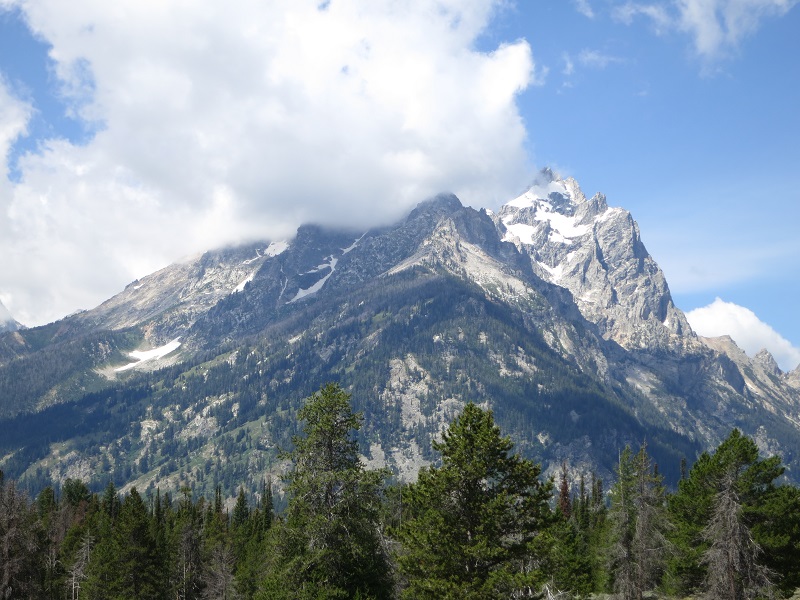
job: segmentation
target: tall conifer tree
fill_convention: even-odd
[[[443,435],[442,442],[434,442],[434,447],[442,456],[442,465],[421,470],[417,482],[411,485],[403,499],[408,505],[398,532],[403,546],[399,559],[400,569],[409,582],[404,597],[424,599],[484,599],[512,597],[516,594],[529,594],[544,581],[544,574],[537,570],[537,557],[534,548],[540,534],[553,518],[548,503],[552,490],[552,481],[540,481],[540,467],[512,452],[513,445],[509,438],[501,435],[491,412],[470,403]]]

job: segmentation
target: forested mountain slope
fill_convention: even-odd
[[[388,465],[402,479],[413,479],[419,467],[432,459],[431,442],[468,400],[488,406],[525,455],[543,462],[550,473],[565,459],[574,472],[609,477],[622,446],[645,440],[667,479],[677,480],[680,461],[718,444],[735,427],[754,437],[764,450],[782,455],[791,478],[797,479],[800,397],[797,373],[782,374],[763,356],[750,359],[729,340],[698,339],[672,300],[663,274],[646,250],[635,222],[625,210],[608,207],[604,197],[585,198],[577,184],[545,170],[530,190],[495,214],[462,206],[454,195],[441,195],[423,203],[395,226],[367,231],[334,231],[312,225],[300,227],[294,239],[266,241],[208,253],[143,278],[98,307],[47,326],[3,334],[0,343],[0,469],[34,487],[77,475],[99,487],[106,484],[171,487],[192,482],[200,490],[247,480],[254,488],[265,473],[281,471],[278,450],[289,447],[300,402],[327,381],[337,381],[353,394],[354,409],[365,412],[365,424],[358,437],[367,462]]]

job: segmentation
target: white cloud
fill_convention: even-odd
[[[7,175],[9,152],[14,142],[21,136],[25,135],[27,131],[27,126],[32,114],[32,108],[29,103],[23,102],[13,95],[1,73],[0,76],[0,165],[6,169],[0,176],[0,185],[2,185],[2,175]]]
[[[578,60],[583,66],[600,69],[605,69],[609,64],[623,62],[620,58],[605,54],[595,50],[584,49],[578,56]]]
[[[771,16],[783,16],[796,4],[798,0],[676,0],[680,16],[678,26],[692,35],[697,53],[704,58],[713,59],[737,47],[744,38],[758,28],[762,19]]]
[[[626,2],[625,4],[615,7],[612,13],[613,18],[629,26],[637,16],[643,16],[650,19],[659,34],[663,31],[672,27],[672,19],[665,5],[661,4],[644,4],[633,2]]]
[[[713,62],[736,50],[743,40],[758,29],[764,18],[783,16],[797,4],[799,0],[673,0],[669,4],[659,3],[626,2],[614,8],[612,15],[621,22],[631,24],[636,17],[643,16],[650,19],[659,33],[669,30],[679,30],[691,36],[696,54],[706,61]]]
[[[302,222],[313,221],[361,227],[398,218],[421,199],[443,190],[455,191],[466,202],[483,206],[511,196],[528,178],[529,166],[524,147],[526,132],[516,104],[516,95],[537,80],[533,57],[525,40],[501,45],[492,52],[477,52],[474,42],[503,0],[338,0],[320,9],[318,0],[142,1],[18,0],[32,31],[52,45],[50,55],[73,113],[97,126],[97,135],[83,147],[55,138],[44,143],[41,152],[19,159],[20,182],[0,181],[0,252],[6,265],[0,273],[0,289],[17,319],[29,325],[47,322],[75,309],[92,307],[131,280],[188,253],[243,238],[288,236]],[[0,142],[13,139],[25,117],[0,115]]]
[[[574,63],[572,59],[569,54],[565,52],[562,56],[564,61],[564,68],[562,72],[565,76],[569,77],[574,73],[575,67]]]
[[[595,14],[591,5],[588,0],[573,0],[577,11],[581,14],[590,19],[594,19]]]
[[[728,334],[748,355],[753,356],[763,348],[767,348],[783,371],[792,370],[800,364],[800,349],[795,347],[770,326],[762,321],[749,309],[717,298],[712,304],[687,312],[686,316],[693,329],[699,334],[705,337],[717,337]]]
[[[10,322],[14,321],[14,319],[10,312],[6,308],[0,300],[0,326]]]

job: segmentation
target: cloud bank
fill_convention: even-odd
[[[728,335],[751,357],[763,348],[767,348],[783,371],[787,372],[800,365],[800,349],[796,348],[770,326],[762,321],[749,309],[717,298],[712,304],[687,312],[686,316],[693,329],[700,335],[707,337],[716,337]]]
[[[0,0],[0,5],[20,10],[34,34],[51,45],[53,68],[71,112],[97,132],[84,146],[60,138],[41,141],[39,152],[19,157],[19,181],[0,180],[0,250],[5,266],[0,273],[0,292],[12,313],[28,326],[48,322],[76,309],[94,306],[130,281],[187,254],[245,238],[289,237],[299,223],[312,221],[360,227],[396,219],[423,198],[448,189],[468,203],[490,206],[513,195],[525,183],[530,166],[523,146],[526,134],[516,103],[517,94],[535,82],[535,64],[526,41],[502,44],[488,52],[477,51],[474,44],[503,0],[341,0],[329,3],[307,0],[160,1]],[[6,169],[10,144],[24,132],[32,110],[0,82],[0,146]]]

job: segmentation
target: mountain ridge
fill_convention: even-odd
[[[140,432],[134,436],[113,416],[84,442],[58,429],[25,445],[0,447],[0,467],[35,480],[62,479],[70,473],[64,449],[87,446],[74,459],[88,466],[121,484],[169,486],[244,473],[252,481],[281,467],[276,448],[290,440],[298,425],[291,419],[301,399],[328,380],[342,381],[367,419],[360,441],[365,460],[390,466],[401,478],[410,478],[431,458],[429,443],[467,400],[490,406],[524,452],[543,462],[550,473],[568,459],[576,475],[610,477],[619,447],[648,439],[665,473],[676,478],[681,456],[692,459],[701,449],[715,447],[735,426],[754,436],[764,452],[781,452],[792,476],[798,468],[799,375],[775,373],[765,354],[751,360],[730,341],[697,337],[673,301],[664,275],[645,248],[636,222],[626,210],[610,207],[600,193],[587,200],[577,183],[545,170],[530,189],[495,213],[466,207],[450,193],[422,202],[397,224],[361,232],[304,225],[293,240],[260,242],[209,252],[138,280],[98,307],[47,326],[0,336],[0,433],[15,426],[53,430],[44,413],[61,414],[64,422],[86,422],[116,406]],[[14,385],[14,376],[45,364],[44,357],[63,368],[42,371],[46,383],[34,391]],[[136,361],[135,349],[156,358]]]

